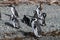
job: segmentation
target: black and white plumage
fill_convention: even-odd
[[[4,25],[12,26],[10,27],[15,27],[15,23],[14,20],[15,22],[15,17],[12,16],[14,15],[4,14],[10,17],[9,21],[4,23],[6,24]]]
[[[11,9],[11,11],[13,14],[14,15],[17,17],[19,17],[18,13],[15,8],[15,7],[12,6]]]
[[[18,19],[14,17],[13,17],[8,21],[10,22],[5,22],[6,25],[19,29],[20,28],[20,24]]]
[[[12,24],[13,24],[15,28],[20,28],[20,24],[18,19],[13,15],[11,15],[11,21],[13,21]]]
[[[36,37],[41,37],[41,31],[42,33],[41,26],[46,25],[45,23],[46,13],[42,13],[39,6],[38,8],[37,6],[37,10],[36,8],[35,13],[31,21],[31,23],[32,29]]]
[[[30,20],[25,14],[23,18],[21,21],[29,26],[32,26],[30,24]]]
[[[7,6],[10,7],[11,11],[13,14],[14,15],[17,17],[19,17],[18,13],[14,5],[10,4],[12,5]]]
[[[14,15],[17,17],[19,17],[18,13],[14,5],[10,4],[12,5],[7,6],[10,7],[11,11],[13,14]]]
[[[37,18],[33,18],[31,24],[33,33],[34,33],[36,37],[41,37],[41,31],[42,31],[39,23]]]
[[[41,6],[37,6],[36,10],[34,10],[38,13],[37,14],[39,18],[42,13]]]
[[[18,19],[13,15],[5,14],[6,15],[10,17],[9,21],[12,21],[10,22],[6,22],[10,25],[12,25],[12,27],[16,28],[20,28],[20,24]]]
[[[41,6],[37,6],[36,13],[35,12],[36,16],[34,17],[38,16],[36,17],[40,19],[39,21],[42,25],[42,26],[47,24],[45,23],[46,13],[43,13],[41,9]]]
[[[41,14],[39,9],[38,6],[36,10],[38,16],[38,18],[40,14]]]
[[[12,16],[11,14],[10,20],[14,21],[13,22],[14,27],[19,28],[20,24],[19,26],[19,20],[16,18],[19,17],[18,13],[15,8],[16,7],[12,5],[10,8],[11,8]]]
[[[39,18],[40,19],[39,22],[43,25],[41,26],[46,26],[45,19],[47,15],[45,14],[47,13],[42,13]]]
[[[9,21],[10,20],[12,21],[17,18],[13,15],[5,14],[5,15],[10,17]]]

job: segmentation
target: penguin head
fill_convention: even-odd
[[[33,18],[32,21],[37,21],[37,18]]]
[[[41,14],[45,19],[47,15],[46,14],[46,13],[43,13]]]

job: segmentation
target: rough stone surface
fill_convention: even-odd
[[[18,10],[20,23],[21,28],[19,29],[13,28],[4,24],[4,22],[9,21],[9,17],[4,14],[10,14],[11,15],[12,14],[9,7],[0,7],[0,11],[2,15],[2,20],[0,20],[0,39],[6,38],[4,39],[6,40],[10,40],[9,38],[11,38],[11,40],[15,40],[17,40],[21,37],[26,37],[19,31],[21,30],[25,32],[32,32],[32,28],[21,22],[21,20],[23,17],[23,15],[28,15],[33,16],[34,12],[33,14],[33,10],[37,9],[36,8],[36,5],[29,4],[29,5],[24,4],[20,4],[17,6],[16,7],[17,12]],[[56,6],[52,5],[48,5],[44,4],[43,7],[43,12],[47,13],[46,22],[47,25],[43,27],[41,27],[43,32],[48,33],[46,32],[51,32],[57,30],[60,32],[60,6],[54,5]],[[24,40],[60,40],[60,36],[53,37],[51,36],[44,36],[41,38],[36,39],[32,37],[33,38],[30,37],[22,39],[22,38],[21,39]],[[14,37],[19,37],[18,39]],[[30,18],[32,17],[27,16]],[[13,38],[15,39],[12,39]]]

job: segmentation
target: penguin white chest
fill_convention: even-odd
[[[14,15],[14,9],[15,8],[11,7],[11,11]]]
[[[32,31],[34,31],[34,21],[31,23],[32,27]]]

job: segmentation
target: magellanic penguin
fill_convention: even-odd
[[[31,24],[33,33],[34,33],[36,37],[42,37],[41,34],[42,31],[39,23],[37,18],[33,18]]]
[[[39,19],[38,21],[43,25],[40,26],[45,26],[46,25],[45,21],[46,15],[47,14],[42,12],[42,7],[40,6],[42,5],[38,6],[37,7],[35,15],[36,13]]]
[[[36,37],[43,37],[41,35],[42,31],[41,26],[43,26],[44,22],[43,24],[44,20],[45,15],[46,16],[44,13],[39,15],[39,18],[37,12],[38,11],[35,11],[34,16],[32,18],[31,22],[32,30]]]
[[[16,7],[12,5],[11,8],[11,10],[12,14],[10,19],[14,22],[13,23],[14,27],[19,28],[20,27],[18,17],[19,17],[18,13],[15,8]]]
[[[14,28],[20,28],[20,24],[18,19],[17,16],[18,18],[18,13],[14,12],[16,11],[14,6],[10,5],[9,6],[11,9],[12,15],[6,14],[4,15],[10,16],[10,20],[8,21],[12,21],[11,24],[12,24]]]

